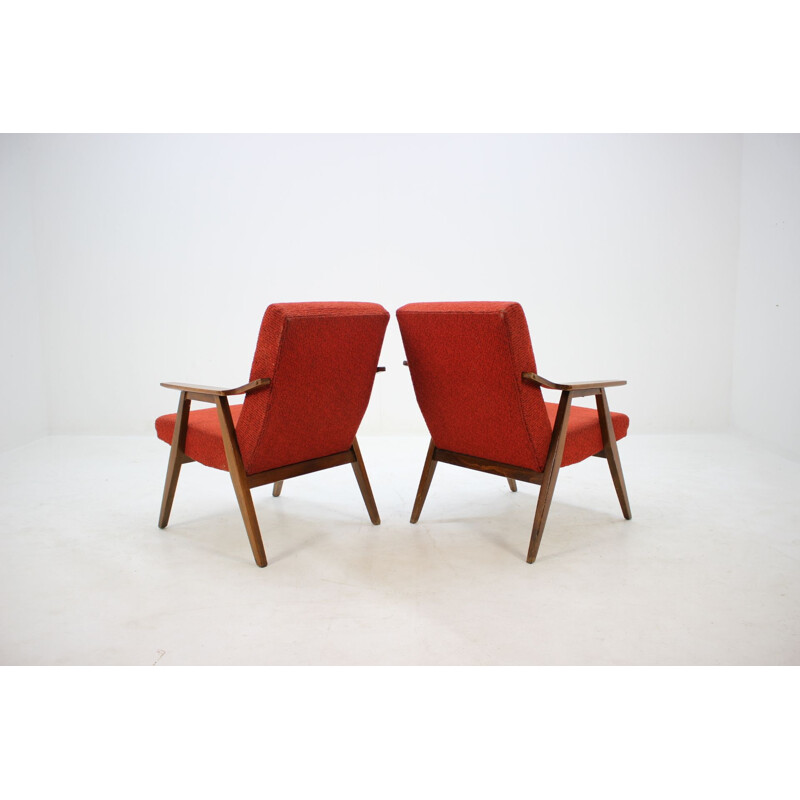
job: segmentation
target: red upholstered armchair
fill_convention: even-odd
[[[390,314],[381,305],[370,303],[277,303],[268,307],[263,317],[248,384],[232,389],[164,382],[160,385],[181,391],[177,413],[159,417],[155,422],[158,437],[171,445],[171,449],[158,527],[165,528],[168,522],[181,466],[192,460],[230,473],[256,563],[263,568],[268,564],[249,489],[273,482],[273,495],[278,497],[285,479],[350,462],[373,525],[381,523],[355,435],[368,405],[380,352]],[[215,408],[190,412],[192,400],[212,404]],[[229,406],[228,397],[244,394],[244,403]]]
[[[623,414],[609,412],[605,388],[622,385],[627,381],[593,381],[577,383],[554,383],[536,375],[536,366],[524,313],[519,304],[503,302],[473,302],[465,303],[417,303],[405,305],[396,311],[417,400],[432,437],[410,521],[418,521],[438,461],[507,477],[511,490],[516,492],[516,479],[541,485],[527,559],[531,564],[536,558],[560,468],[596,455],[607,459],[625,519],[632,518],[616,443],[627,434],[629,419]],[[572,406],[573,397],[596,396],[597,410]],[[560,403],[545,403],[541,388],[561,391]]]

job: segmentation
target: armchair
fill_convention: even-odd
[[[158,437],[171,446],[158,526],[167,527],[182,465],[193,461],[229,472],[256,563],[263,568],[268,564],[250,490],[265,484],[274,483],[273,496],[279,495],[285,479],[350,463],[373,525],[381,522],[355,435],[368,405],[376,372],[383,370],[377,364],[389,316],[381,305],[369,303],[287,303],[268,306],[263,318],[248,383],[232,389],[184,383],[161,383],[164,387],[180,391],[177,413],[160,416],[155,423]],[[213,404],[214,409],[190,410],[192,401]],[[229,405],[229,397],[244,395],[243,404]]]
[[[516,480],[538,484],[540,489],[527,557],[528,564],[536,560],[560,468],[596,455],[607,459],[624,518],[632,518],[616,442],[627,434],[629,422],[627,415],[610,412],[605,389],[626,384],[621,380],[557,383],[538,376],[524,313],[518,303],[475,302],[467,303],[416,303],[405,305],[396,311],[417,401],[432,436],[410,519],[415,524],[419,518],[438,462],[442,462],[505,477],[512,491],[516,491]],[[574,397],[595,396],[597,409],[572,406]],[[561,392],[558,404],[544,402],[542,388]]]

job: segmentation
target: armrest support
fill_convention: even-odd
[[[553,389],[563,391],[579,391],[626,385],[627,381],[623,380],[600,380],[583,382],[561,383],[556,383],[548,380],[532,372],[522,373],[522,379],[536,384],[544,388]]]
[[[210,397],[218,397],[242,394],[262,388],[271,384],[271,378],[262,378],[238,387],[232,388],[225,388],[201,385],[174,383],[160,383],[163,387],[191,393],[197,395],[206,395]]]

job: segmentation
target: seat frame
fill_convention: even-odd
[[[371,521],[376,526],[381,521],[358,444],[356,438],[348,450],[301,462],[250,474],[245,471],[228,400],[229,396],[258,391],[271,384],[271,378],[262,378],[232,389],[191,384],[161,383],[164,387],[179,390],[180,394],[158,524],[161,529],[167,527],[182,465],[195,460],[185,454],[185,447],[191,401],[215,404],[228,468],[255,561],[259,567],[266,567],[268,563],[250,489],[272,483],[274,498],[280,495],[284,480],[341,465],[351,464]],[[377,372],[385,371],[385,367],[377,367]]]
[[[537,556],[563,456],[572,401],[576,397],[595,396],[604,448],[593,455],[607,459],[613,482],[625,519],[631,519],[631,512],[605,388],[624,385],[626,381],[617,380],[564,383],[555,383],[531,372],[525,372],[521,377],[544,388],[560,390],[561,395],[545,466],[542,472],[438,448],[431,438],[410,520],[412,524],[418,522],[438,461],[483,472],[506,477],[512,492],[517,491],[516,480],[536,484],[540,487],[526,563],[533,563]]]

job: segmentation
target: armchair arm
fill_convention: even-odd
[[[261,378],[241,386],[229,389],[218,387],[191,384],[171,383],[160,383],[163,387],[191,393],[197,395],[206,395],[210,397],[218,397],[242,394],[251,391],[265,387],[271,384],[271,378]]]
[[[608,387],[626,385],[627,381],[623,380],[600,380],[583,382],[561,383],[556,383],[548,380],[532,372],[526,372],[522,374],[522,380],[527,380],[544,388],[553,389],[563,391],[580,391],[596,389],[600,389]]]

